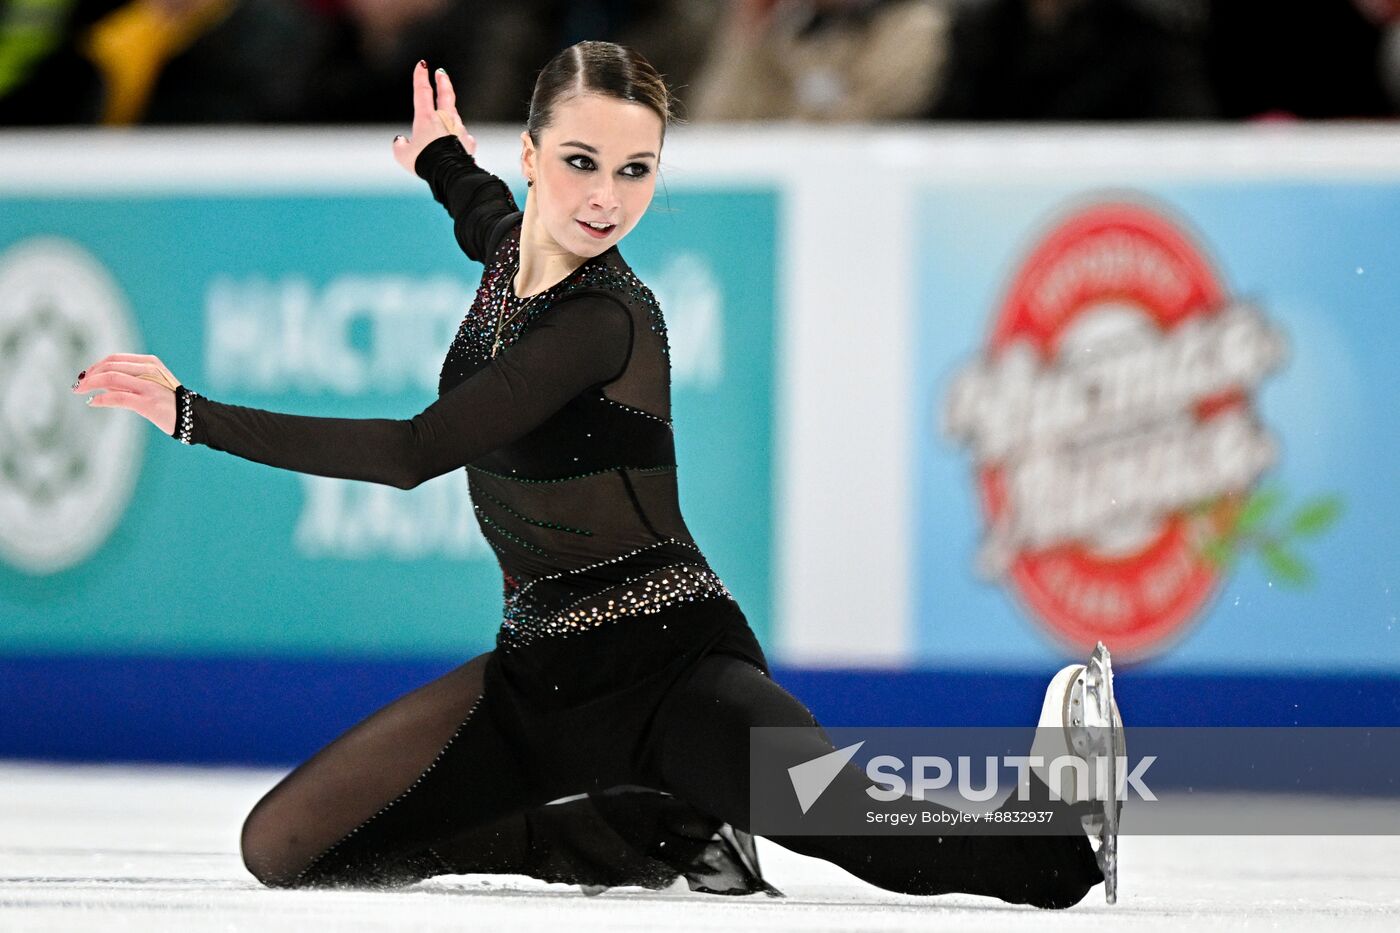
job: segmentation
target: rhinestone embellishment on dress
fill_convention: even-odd
[[[543,638],[551,638],[578,634],[627,617],[655,614],[679,603],[711,598],[732,596],[718,576],[707,566],[679,563],[644,574],[585,597],[565,607],[551,612],[538,606],[525,588],[507,591],[504,618],[500,633],[502,643],[511,646],[525,645]]]
[[[193,399],[200,396],[196,392],[186,389],[184,393],[177,393],[177,403],[178,413],[177,423],[178,433],[177,440],[186,445],[193,445],[192,436],[192,417]],[[183,398],[179,397],[183,394]]]
[[[440,391],[444,391],[517,340],[538,316],[569,293],[585,288],[604,289],[645,309],[648,326],[661,340],[662,349],[669,357],[669,337],[660,306],[653,292],[611,251],[589,259],[558,283],[525,299],[515,295],[512,281],[519,261],[519,225],[505,236],[484,273],[472,304],[462,321],[444,360],[440,375]]]

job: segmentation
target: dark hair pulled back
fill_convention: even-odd
[[[674,99],[661,76],[644,56],[628,47],[605,41],[585,40],[566,48],[553,57],[539,73],[530,102],[527,131],[537,147],[541,132],[551,124],[555,107],[564,101],[586,93],[593,93],[642,104],[653,110],[662,119],[662,142],[668,125],[685,122],[674,115],[673,108]]]

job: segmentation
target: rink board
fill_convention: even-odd
[[[1341,503],[1337,519],[1288,545],[1309,581],[1291,586],[1256,550],[1201,580],[1120,662],[1120,697],[1138,724],[1400,725],[1396,566],[1400,487],[1395,481],[1399,271],[1387,246],[1400,230],[1400,131],[1320,127],[1075,131],[780,128],[676,131],[652,212],[625,243],[624,255],[657,292],[671,324],[682,503],[693,532],[755,626],[784,683],[832,724],[1017,722],[1034,715],[1045,678],[1099,629],[1111,646],[1128,637],[1013,580],[979,573],[977,558],[991,530],[977,457],[945,427],[955,379],[1009,344],[999,322],[1031,257],[1078,212],[1111,202],[1145,206],[1189,243],[1226,303],[1250,302],[1287,344],[1287,357],[1237,399],[1274,447],[1273,459],[1247,481],[1217,488],[1243,499],[1271,485],[1283,490],[1273,523],[1324,497]],[[159,354],[181,378],[219,400],[306,414],[406,418],[434,398],[438,364],[479,274],[455,249],[443,211],[390,162],[379,132],[14,134],[0,137],[0,267],[14,276],[17,254],[75,286],[61,309],[84,326],[45,333],[46,308],[0,293],[0,324],[27,349],[4,424],[25,468],[4,474],[0,560],[0,756],[273,762],[294,761],[381,703],[489,647],[500,578],[455,474],[410,492],[310,479],[160,438],[143,420],[66,406],[71,364],[92,344]],[[512,166],[516,136],[504,128],[481,131],[483,164]],[[1095,528],[1105,542],[1146,541],[1152,529]],[[67,478],[65,510],[43,508],[55,476]],[[81,484],[62,472],[74,460],[88,469]]]

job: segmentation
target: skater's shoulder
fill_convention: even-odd
[[[606,293],[628,306],[640,306],[659,313],[660,305],[655,293],[636,273],[615,246],[585,262],[573,280],[574,288],[570,291],[585,290]]]
[[[503,215],[492,224],[486,240],[488,261],[492,265],[515,261],[514,257],[518,249],[519,240],[523,226],[524,212],[518,209]]]

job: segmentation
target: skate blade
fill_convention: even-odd
[[[1104,643],[1098,642],[1084,669],[1071,688],[1071,740],[1076,752],[1095,765],[1091,769],[1095,784],[1091,797],[1095,811],[1084,819],[1085,831],[1099,840],[1094,855],[1105,880],[1106,903],[1115,904],[1117,899],[1118,839],[1122,800],[1119,784],[1119,767],[1126,755],[1124,731],[1114,696],[1111,657]]]

